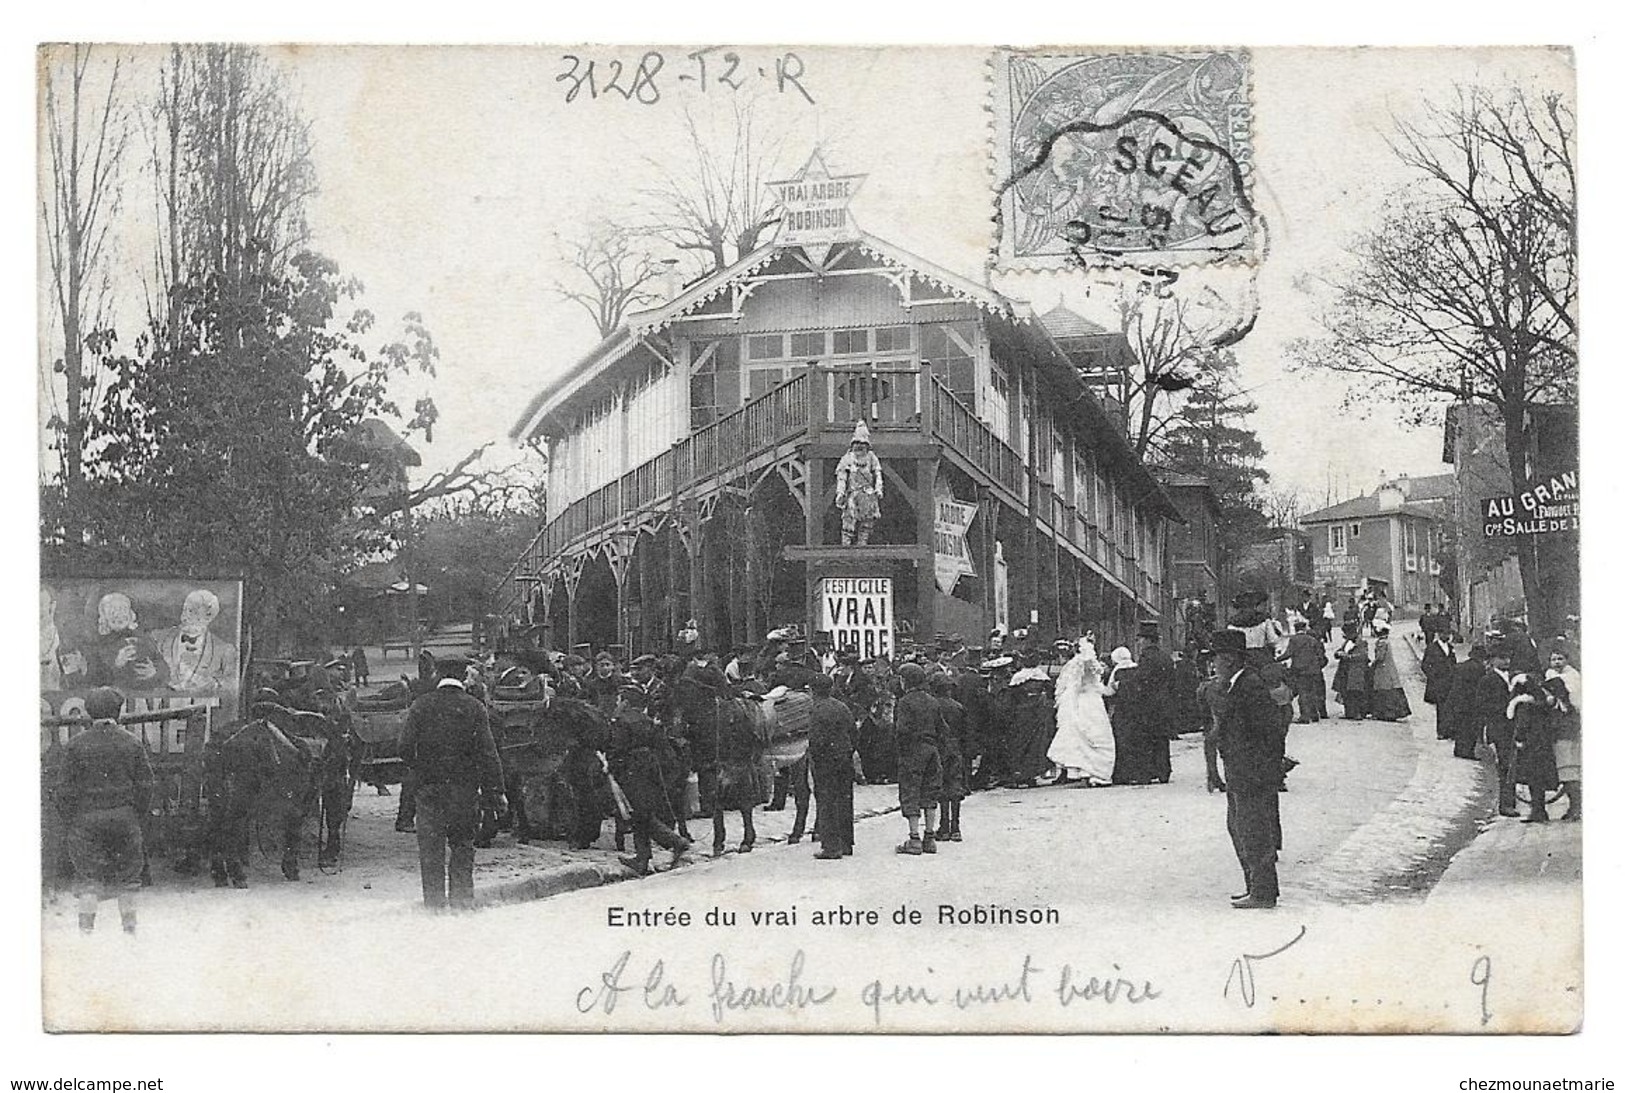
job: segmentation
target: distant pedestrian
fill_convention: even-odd
[[[963,841],[959,824],[960,805],[967,792],[966,756],[971,746],[967,737],[966,710],[953,696],[955,677],[949,672],[934,672],[929,677],[929,688],[939,707],[942,725],[939,749],[943,770],[942,789],[939,799],[940,819],[936,834],[939,841]]]
[[[351,652],[349,658],[352,673],[357,686],[368,686],[370,682],[370,664],[364,648],[358,645]]]
[[[1386,721],[1400,721],[1411,713],[1407,697],[1402,687],[1393,652],[1389,623],[1379,617],[1373,623],[1373,639],[1371,645],[1369,704],[1371,716],[1375,719]]]
[[[1478,694],[1486,670],[1484,645],[1476,644],[1469,649],[1468,659],[1454,666],[1439,714],[1444,731],[1453,742],[1453,753],[1456,758],[1476,761],[1483,734],[1483,723],[1478,717]]]
[[[1516,678],[1507,712],[1511,724],[1516,754],[1516,781],[1528,789],[1532,809],[1523,823],[1548,823],[1547,794],[1557,789],[1559,783],[1554,751],[1555,729],[1553,714],[1557,705],[1555,696],[1538,680],[1531,676],[1521,675]]]
[[[1508,709],[1512,696],[1513,677],[1510,671],[1511,657],[1510,651],[1498,636],[1486,649],[1487,670],[1480,681],[1474,719],[1481,728],[1483,738],[1493,751],[1497,768],[1498,812],[1503,817],[1516,817],[1516,766],[1514,730]]]
[[[484,705],[466,693],[461,678],[440,678],[434,690],[412,702],[398,747],[416,785],[416,833],[424,904],[432,910],[473,908],[474,845],[482,807],[500,813],[505,807],[501,764]]]
[[[1214,741],[1223,766],[1223,783],[1227,804],[1227,828],[1244,875],[1246,891],[1231,898],[1235,909],[1268,909],[1276,906],[1279,896],[1277,857],[1282,844],[1279,804],[1281,757],[1278,717],[1268,684],[1247,665],[1244,636],[1233,630],[1214,634],[1215,686],[1211,699],[1215,713]]]
[[[1426,682],[1423,697],[1424,702],[1435,707],[1436,737],[1441,740],[1449,737],[1449,727],[1444,712],[1457,664],[1447,630],[1435,625],[1427,638],[1421,662],[1421,668]]]
[[[92,933],[101,900],[116,898],[124,933],[135,933],[137,922],[136,895],[141,888],[145,857],[143,832],[155,778],[145,746],[117,720],[126,702],[122,693],[110,687],[97,687],[85,697],[85,710],[93,724],[64,743],[52,772],[52,798],[67,828],[66,847],[73,868],[80,931]]]
[[[1327,662],[1324,646],[1309,630],[1308,621],[1300,620],[1294,624],[1295,630],[1279,658],[1286,666],[1288,683],[1297,699],[1299,723],[1315,723],[1326,717],[1324,668]]]
[[[1567,821],[1580,821],[1581,815],[1580,711],[1577,704],[1572,701],[1572,694],[1562,676],[1549,674],[1543,684],[1552,700],[1553,757],[1556,775],[1568,805],[1562,820]]]
[[[679,864],[691,846],[691,841],[673,830],[677,811],[681,806],[686,786],[670,781],[669,764],[661,764],[661,733],[647,714],[648,691],[634,680],[626,679],[621,687],[611,725],[609,771],[624,794],[635,855],[620,861],[639,876],[651,872],[652,847],[655,842],[672,852],[671,866]]]
[[[1342,628],[1342,645],[1334,654],[1338,664],[1333,681],[1333,689],[1343,707],[1343,718],[1353,720],[1362,720],[1369,715],[1369,654],[1358,624],[1345,622]]]
[[[829,676],[820,674],[811,681],[810,689],[814,699],[810,717],[808,756],[816,802],[816,826],[820,847],[815,857],[829,861],[851,855],[854,850],[853,768],[856,728],[851,712],[844,703],[832,697],[833,683]]]

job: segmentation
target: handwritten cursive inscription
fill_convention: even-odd
[[[1233,962],[1221,996],[1228,999],[1233,982],[1238,985],[1241,998],[1247,1008],[1254,1007],[1256,999],[1256,990],[1254,964],[1277,956],[1294,946],[1306,935],[1307,927],[1301,925],[1298,934],[1281,946],[1268,952],[1260,954],[1244,953]]]

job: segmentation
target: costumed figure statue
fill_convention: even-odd
[[[883,495],[883,477],[879,458],[870,450],[869,431],[865,422],[860,420],[855,427],[848,452],[840,459],[836,470],[834,503],[841,511],[841,545],[867,545],[880,511],[880,502]]]
[[[1111,722],[1104,704],[1103,665],[1099,662],[1095,647],[1090,637],[1085,635],[1078,643],[1077,651],[1060,670],[1055,689],[1057,731],[1047,757],[1062,770],[1060,781],[1081,780],[1090,786],[1111,785],[1115,759],[1115,742]]]

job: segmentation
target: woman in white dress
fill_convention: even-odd
[[[1115,743],[1111,723],[1103,701],[1102,667],[1091,639],[1087,636],[1080,640],[1077,653],[1063,666],[1055,684],[1056,732],[1047,757],[1062,770],[1059,781],[1080,780],[1091,786],[1111,785],[1115,759]]]

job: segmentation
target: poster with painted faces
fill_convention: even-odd
[[[40,583],[39,682],[43,715],[72,716],[83,711],[83,696],[94,687],[114,687],[125,696],[127,712],[199,705],[209,706],[216,725],[236,717],[242,668],[242,594],[240,581],[142,577],[97,579],[47,578]]]

